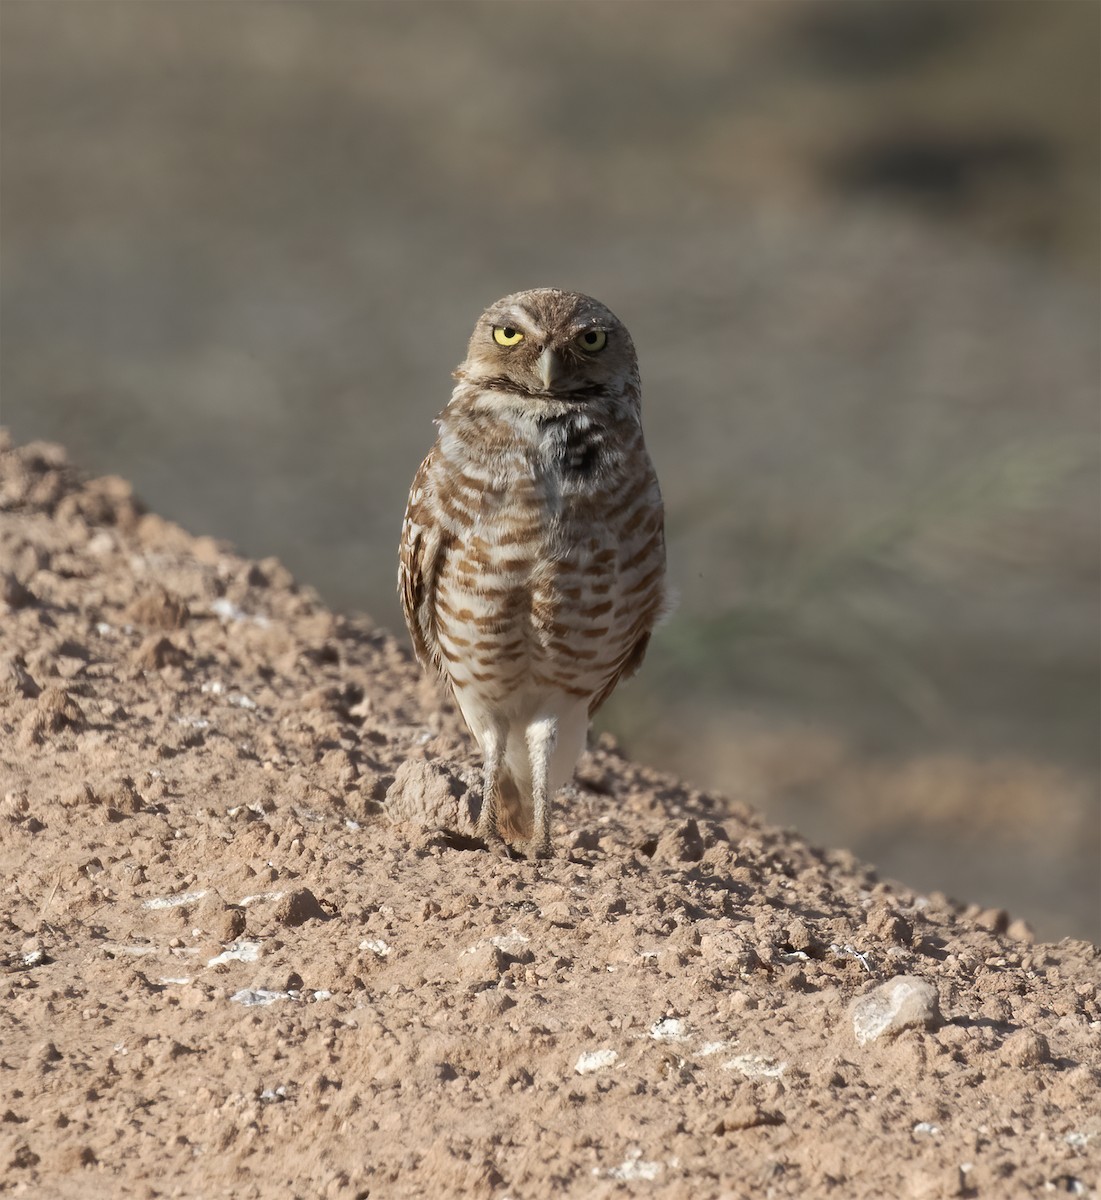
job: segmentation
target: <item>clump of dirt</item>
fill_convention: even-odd
[[[120,480],[83,481],[57,446],[0,447],[0,1191],[57,1196],[339,1197],[481,1195],[911,1197],[1094,1194],[1101,1146],[1099,952],[1086,943],[1034,944],[1027,926],[888,883],[846,852],[822,852],[741,807],[629,762],[608,739],[589,752],[557,812],[554,861],[504,861],[477,849],[478,765],[452,706],[426,686],[403,644],[361,617],[336,617],[274,561],[250,563],[143,510]]]

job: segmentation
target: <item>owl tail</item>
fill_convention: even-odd
[[[530,769],[514,772],[515,764],[510,763],[507,756],[500,766],[498,777],[498,823],[501,836],[508,842],[529,840],[533,832],[533,802],[530,785]],[[526,754],[523,761],[526,767]]]

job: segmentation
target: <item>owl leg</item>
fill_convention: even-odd
[[[545,859],[552,856],[550,827],[551,805],[551,792],[550,769],[558,735],[558,721],[556,717],[546,717],[527,726],[526,734],[531,770],[533,809],[533,826],[532,857]]]
[[[477,836],[485,841],[491,850],[500,851],[506,847],[499,828],[499,813],[500,791],[499,784],[501,741],[495,728],[484,731],[481,739],[484,757],[483,786],[483,799],[477,827]]]

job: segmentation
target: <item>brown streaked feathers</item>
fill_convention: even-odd
[[[533,836],[535,854],[549,855],[551,803],[555,790],[569,779],[581,751],[589,718],[642,662],[652,630],[665,605],[663,514],[660,492],[642,437],[637,360],[628,332],[609,310],[589,297],[555,289],[539,289],[506,297],[489,308],[477,323],[450,402],[439,418],[439,437],[414,478],[402,533],[398,590],[418,661],[445,677],[486,759],[480,834],[492,845]]]

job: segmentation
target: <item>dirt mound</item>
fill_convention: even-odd
[[[477,765],[452,709],[424,683],[403,644],[361,619],[335,617],[274,560],[251,564],[142,510],[121,480],[83,481],[55,446],[0,449],[0,1191],[66,1197],[604,1196],[1016,1196],[1052,1190],[1087,1196],[1098,1187],[1101,1062],[1098,950],[1080,941],[1037,946],[1024,924],[884,882],[849,854],[821,852],[737,806],[630,763],[607,741],[588,753],[555,824],[559,857],[549,863],[506,862],[475,850],[469,823],[479,803]]]

